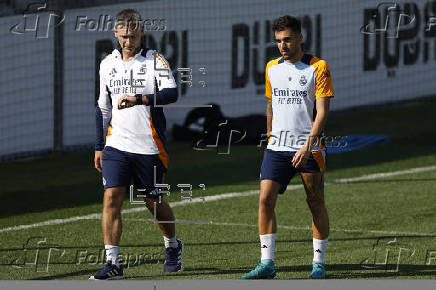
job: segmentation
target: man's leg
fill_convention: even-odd
[[[106,189],[104,193],[102,219],[101,224],[106,254],[107,263],[105,267],[99,271],[93,276],[89,278],[93,280],[100,280],[121,279],[124,277],[122,267],[119,262],[118,256],[120,239],[122,232],[121,209],[126,192],[126,187],[111,187]]]
[[[172,209],[168,203],[161,197],[159,203],[159,196],[153,197],[148,196],[144,198],[144,200],[147,208],[153,215],[156,220],[161,221],[175,221],[175,218]],[[176,240],[175,231],[175,223],[158,223],[158,227],[159,227],[163,235],[166,249],[168,246],[177,247],[178,244]],[[158,179],[157,183],[163,184],[165,179],[165,173],[159,172],[159,176],[161,176],[161,179]],[[154,213],[156,207],[156,216]]]
[[[265,179],[260,182],[259,206],[258,213],[258,225],[261,248],[261,261],[255,269],[248,273],[243,275],[241,279],[271,279],[275,277],[276,273],[275,271],[274,258],[275,238],[277,229],[275,213],[275,207],[277,199],[281,186],[278,182],[271,180]]]
[[[183,271],[183,258],[184,246],[183,242],[177,239],[175,233],[175,220],[173,212],[171,208],[168,203],[161,199],[159,203],[159,198],[151,197],[145,197],[146,206],[153,215],[155,219],[163,222],[158,222],[158,225],[162,232],[164,240],[165,248],[165,257],[164,272],[176,272]]]
[[[275,234],[277,230],[276,220],[275,213],[275,207],[277,198],[281,185],[275,181],[271,180],[262,180],[260,184],[259,206],[258,213],[258,220],[259,236]]]
[[[156,207],[156,214],[155,218],[159,221],[173,221],[175,220],[173,212],[171,208],[167,202],[162,199],[159,204],[159,198],[154,198],[146,197],[145,200],[146,206],[154,216],[154,207]],[[169,239],[175,237],[175,223],[158,223],[159,228],[162,232],[163,236]]]
[[[275,241],[277,229],[276,219],[275,212],[275,207],[278,195],[279,190],[281,189],[281,185],[277,182],[272,180],[262,180],[260,186],[259,204],[258,217],[258,221],[259,235],[261,247],[261,262],[265,263],[269,262],[268,260],[274,261],[274,257]]]
[[[102,220],[101,224],[102,228],[104,242],[106,251],[106,255],[107,261],[112,261],[112,264],[119,266],[118,255],[120,238],[122,233],[121,209],[126,192],[126,187],[112,187],[106,189],[104,193],[103,207]]]
[[[122,231],[121,214],[121,209],[131,177],[129,163],[127,159],[127,153],[106,145],[103,151],[102,156],[102,180],[105,189],[103,199],[103,208],[101,224],[106,253],[107,262],[104,268],[99,271],[89,279],[105,280],[112,279],[119,279],[123,278],[123,270],[118,259],[119,244]]]
[[[324,172],[314,173],[303,173],[302,171],[301,176],[306,192],[306,199],[312,214],[313,245],[314,255],[313,262],[314,266],[314,270],[311,275],[311,278],[324,278],[325,274],[324,266],[325,264],[325,253],[327,245],[329,233],[329,219],[324,200]],[[316,268],[320,266],[320,269]]]
[[[164,272],[177,272],[183,270],[183,258],[184,246],[183,242],[177,239],[175,232],[175,218],[172,209],[168,203],[164,201],[159,189],[155,188],[149,192],[144,199],[147,208],[151,213],[158,222],[158,226],[162,232],[165,248],[165,257]],[[163,165],[159,158],[151,156],[152,157],[144,157],[137,162],[139,172],[144,173],[138,176],[139,181],[148,188],[153,188],[155,184],[164,184],[165,170]],[[143,162],[149,160],[149,162]]]
[[[106,245],[110,245],[119,246],[120,239],[122,232],[121,209],[125,197],[126,191],[126,187],[112,187],[106,189],[104,193],[103,207],[102,220],[101,224],[102,228],[104,243]]]

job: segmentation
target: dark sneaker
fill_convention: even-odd
[[[183,242],[177,239],[178,244],[178,248],[169,247],[165,249],[165,255],[164,272],[176,272],[183,271],[183,258],[184,246]]]
[[[124,278],[123,273],[123,267],[120,263],[120,267],[117,266],[112,264],[112,261],[107,261],[106,266],[105,264],[104,268],[97,272],[94,276],[90,276],[89,280],[115,280],[122,279]]]

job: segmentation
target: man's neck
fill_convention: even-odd
[[[140,48],[137,48],[133,53],[125,52],[126,51],[122,50],[122,60],[124,61],[128,61],[132,59],[140,50]]]
[[[295,63],[301,60],[304,54],[302,50],[300,50],[299,53],[298,53],[293,57],[286,60],[286,62],[291,63]]]

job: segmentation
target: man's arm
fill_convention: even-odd
[[[156,101],[155,99],[155,95],[153,94],[146,95],[145,98],[143,97],[143,103],[150,105],[165,105],[176,102],[178,98],[178,92],[177,88],[163,88],[163,89],[157,92],[156,93]]]
[[[324,97],[316,99],[316,111],[317,111],[315,119],[312,125],[312,128],[307,140],[301,149],[297,151],[292,160],[292,165],[296,168],[305,164],[311,152],[313,144],[317,142],[318,138],[322,131],[324,127],[326,122],[329,109],[330,97]]]
[[[100,90],[99,97],[96,108],[95,112],[96,124],[96,135],[95,150],[94,165],[96,169],[100,172],[102,172],[102,151],[105,145],[105,138],[111,117],[112,104],[111,100],[110,93],[107,89],[106,83],[100,64],[100,84],[99,86]]]
[[[310,152],[313,146],[318,140],[318,138],[322,131],[324,127],[327,120],[327,116],[329,111],[330,98],[326,97],[324,98],[318,98],[316,102],[316,107],[317,113],[314,121],[312,125],[312,129],[310,133],[310,135],[307,141],[306,142],[306,146],[308,150]]]
[[[272,129],[272,118],[273,114],[272,109],[272,102],[270,98],[268,98],[267,101],[266,111],[267,123],[267,135],[269,139]]]
[[[272,108],[272,91],[271,84],[269,79],[268,70],[269,68],[272,64],[272,62],[269,62],[266,67],[265,72],[265,95],[267,99],[266,118],[267,116],[267,134],[268,140],[269,142],[269,138],[272,133],[272,119],[273,115]]]
[[[135,105],[165,105],[176,102],[178,97],[178,92],[177,88],[164,88],[156,93],[156,100],[154,94],[141,95],[138,102],[137,96],[125,95],[118,100],[118,109],[122,109],[131,107]]]

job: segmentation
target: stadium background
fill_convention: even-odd
[[[388,137],[390,142],[366,147],[360,150],[328,155],[326,199],[332,225],[328,256],[328,278],[433,278],[436,273],[434,242],[436,226],[434,212],[436,180],[434,147],[436,42],[436,26],[426,31],[429,18],[436,15],[436,1],[397,1],[397,11],[381,1],[268,1],[268,6],[262,1],[49,1],[43,10],[37,1],[9,0],[0,2],[0,60],[0,236],[0,279],[85,279],[102,265],[94,263],[76,264],[80,251],[97,252],[102,248],[99,216],[102,196],[101,176],[93,167],[93,145],[95,133],[94,109],[97,90],[96,78],[100,61],[115,45],[111,31],[89,22],[87,27],[76,28],[79,19],[100,20],[106,16],[114,17],[119,10],[129,7],[139,10],[144,19],[159,20],[158,24],[150,25],[145,37],[148,45],[157,49],[167,57],[173,70],[188,67],[192,69],[192,87],[181,84],[180,73],[175,73],[180,91],[179,105],[218,104],[226,118],[240,118],[252,114],[265,114],[264,68],[267,61],[276,55],[270,25],[273,19],[282,14],[297,15],[302,20],[306,51],[326,59],[330,65],[335,93],[326,131],[330,136],[381,135]],[[259,254],[256,227],[258,177],[264,149],[251,145],[234,145],[228,155],[225,147],[202,151],[193,150],[192,143],[172,140],[169,144],[171,161],[167,179],[173,192],[167,199],[174,204],[176,217],[180,220],[214,221],[211,225],[179,224],[177,229],[187,246],[185,272],[170,276],[161,274],[161,264],[133,265],[126,272],[130,279],[196,278],[235,279],[253,267]],[[279,225],[276,256],[279,279],[304,278],[310,273],[311,253],[310,218],[300,180],[296,177],[276,208]],[[124,203],[122,253],[145,253],[160,257],[162,247],[156,227],[140,206]],[[193,197],[214,196],[211,202],[180,205],[179,183],[193,184]],[[181,125],[191,108],[166,108],[168,137],[174,124]],[[385,247],[393,253],[399,248],[415,249],[410,257],[389,256],[389,262],[382,263]],[[64,256],[44,264],[52,242],[59,250],[66,249]],[[405,17],[397,31],[397,21],[402,13],[416,19],[408,24]],[[44,256],[38,263],[26,264],[26,259],[35,258],[35,251]],[[59,25],[57,15],[65,15],[65,21]],[[206,184],[206,190],[199,189],[197,184]],[[48,242],[36,245],[43,237]],[[383,29],[388,14],[388,27]]]
[[[50,1],[46,8],[39,11],[39,25],[37,31],[30,31],[36,20],[36,14],[26,15],[27,29],[23,25],[17,28],[18,33],[11,33],[13,25],[24,23],[26,9],[37,9],[33,1],[10,1],[10,11],[15,3],[20,4],[17,14],[0,17],[2,44],[0,90],[0,156],[4,158],[35,154],[39,151],[76,149],[94,143],[94,104],[98,88],[96,84],[99,62],[116,45],[112,33],[103,20],[114,17],[118,11],[128,6],[140,11],[144,19],[159,20],[146,28],[146,44],[159,50],[169,59],[172,69],[188,67],[192,69],[193,86],[180,85],[180,105],[219,104],[225,116],[235,117],[264,112],[264,65],[277,54],[270,28],[271,22],[277,15],[290,14],[299,16],[302,20],[306,51],[328,60],[334,81],[335,98],[331,106],[332,111],[347,110],[357,107],[411,99],[432,94],[436,87],[433,72],[436,68],[436,30],[425,31],[428,16],[436,13],[435,1],[414,1],[398,4],[399,9],[386,12],[390,5],[372,1],[273,1],[266,5],[261,1],[248,1],[226,1],[214,2],[190,0],[175,3],[171,1],[147,1],[90,7],[94,1],[76,2],[74,9],[68,9],[67,1]],[[167,108],[166,113],[169,130],[175,122],[181,124],[190,108]],[[409,18],[403,17],[398,37],[396,27],[400,12],[417,18],[408,25]],[[386,32],[369,33],[383,27],[386,15],[391,15]],[[56,26],[60,18],[54,16],[49,27],[50,12],[58,15],[63,13],[66,21]],[[379,14],[376,19],[371,16],[378,7]],[[206,74],[200,73],[199,68],[206,68]],[[174,74],[180,84],[180,73]],[[205,88],[198,81],[206,81]],[[361,33],[367,23],[366,33]]]

